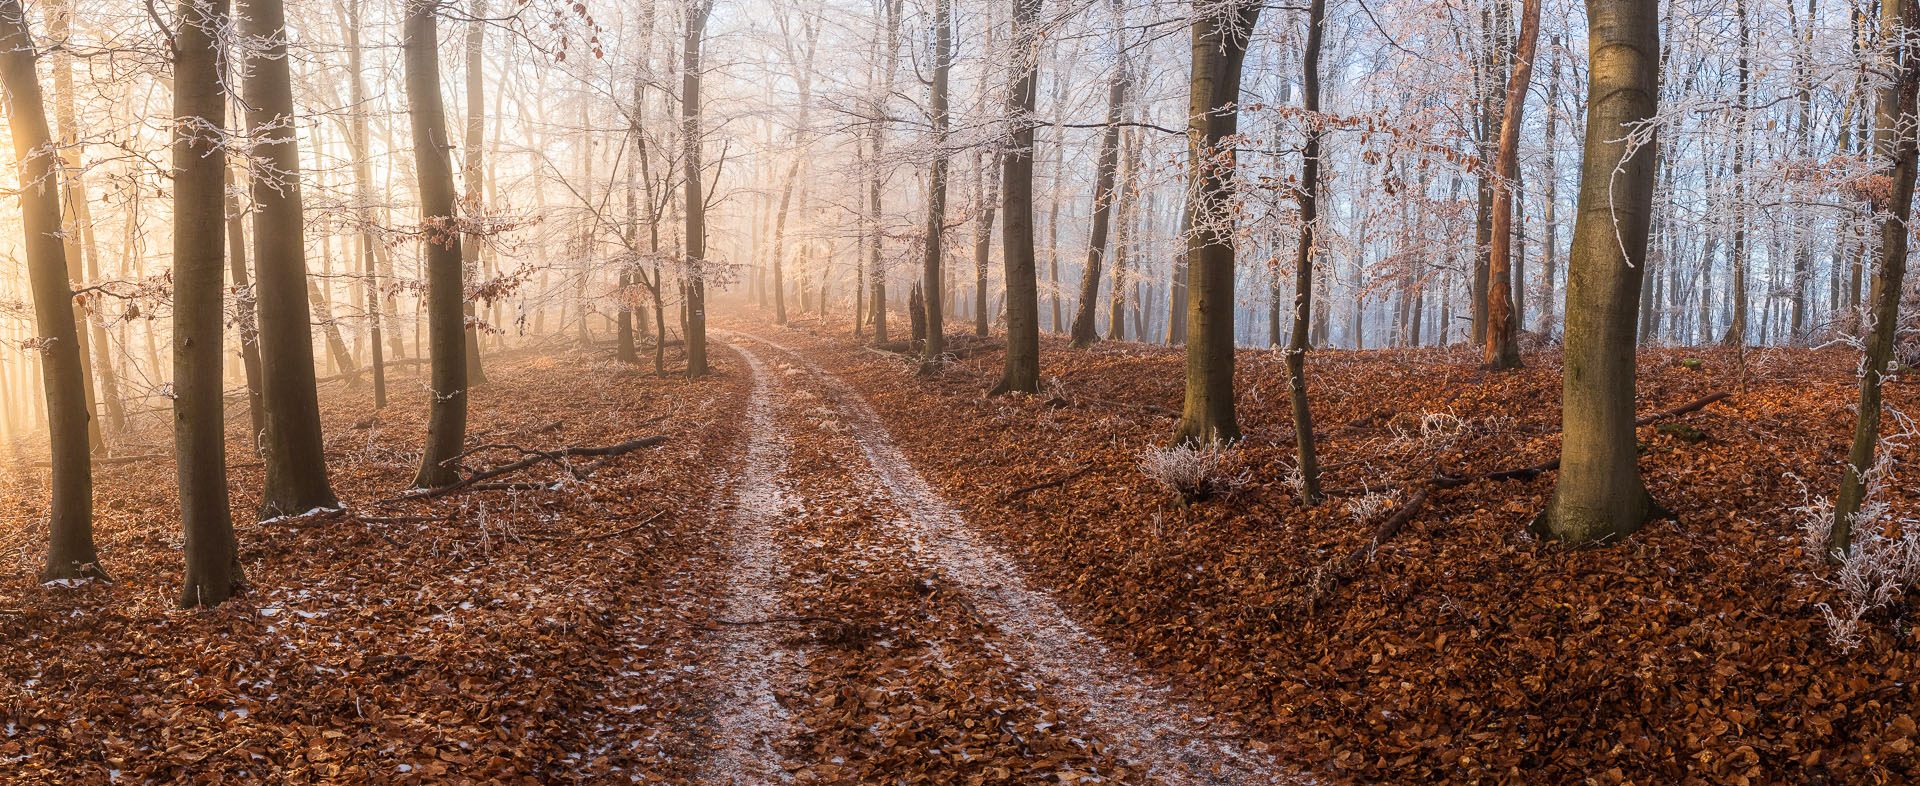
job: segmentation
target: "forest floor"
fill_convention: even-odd
[[[1472,474],[1536,465],[1557,455],[1558,362],[1552,351],[1530,354],[1526,371],[1490,376],[1467,353],[1444,350],[1315,353],[1309,370],[1330,489],[1379,489],[1306,509],[1287,482],[1292,449],[1280,355],[1243,351],[1239,408],[1247,438],[1225,471],[1239,487],[1216,499],[1182,505],[1139,471],[1141,451],[1164,443],[1180,403],[1180,352],[1122,341],[1075,352],[1047,339],[1043,394],[986,399],[1001,353],[976,350],[930,377],[815,320],[780,327],[742,316],[717,325],[714,375],[690,382],[618,367],[607,352],[531,347],[487,356],[491,383],[474,391],[470,442],[546,450],[665,435],[666,442],[596,464],[536,467],[490,486],[429,498],[403,498],[424,425],[425,394],[416,371],[395,372],[393,405],[374,414],[366,390],[332,382],[324,393],[331,470],[346,510],[252,524],[261,469],[247,447],[244,402],[232,408],[230,466],[247,591],[215,611],[176,611],[180,542],[165,431],[137,433],[96,474],[97,535],[112,584],[38,585],[45,475],[27,450],[2,467],[0,561],[0,783],[1169,783],[1873,783],[1915,779],[1915,644],[1901,607],[1872,619],[1860,650],[1835,650],[1817,604],[1835,602],[1830,572],[1803,550],[1793,509],[1832,486],[1851,416],[1853,357],[1840,350],[1732,354],[1656,350],[1642,354],[1641,412],[1657,412],[1721,391],[1730,398],[1640,431],[1650,488],[1676,515],[1615,546],[1576,552],[1533,540],[1523,526],[1551,492],[1552,471],[1433,490],[1397,536],[1371,546],[1379,521],[1435,473]],[[477,470],[519,457],[504,448],[466,459]],[[1890,401],[1910,411],[1917,391],[1900,383]],[[1908,484],[1895,484],[1895,509],[1915,508]]]

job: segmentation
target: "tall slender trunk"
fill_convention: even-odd
[[[1514,184],[1518,176],[1518,146],[1526,94],[1530,82],[1539,29],[1540,0],[1523,0],[1521,27],[1505,96],[1493,181],[1493,196],[1485,357],[1485,366],[1499,371],[1521,367],[1517,336],[1520,319],[1513,290]]]
[[[1914,30],[1920,23],[1920,0],[1883,0],[1881,7],[1882,44],[1891,48],[1896,79],[1879,89],[1872,151],[1892,181],[1888,191],[1873,198],[1873,214],[1880,217],[1880,263],[1874,274],[1870,293],[1871,323],[1861,367],[1857,416],[1848,463],[1843,474],[1828,545],[1829,557],[1838,561],[1851,552],[1854,519],[1867,494],[1867,475],[1874,463],[1882,413],[1882,376],[1893,364],[1892,356],[1906,271],[1916,172],[1920,159],[1920,132],[1915,132],[1916,95],[1920,90],[1920,38]]]
[[[1744,347],[1747,343],[1746,329],[1748,318],[1748,271],[1746,219],[1739,213],[1747,207],[1747,187],[1743,173],[1747,153],[1750,120],[1748,106],[1750,98],[1750,44],[1751,34],[1746,0],[1736,0],[1740,40],[1737,64],[1737,103],[1733,147],[1732,175],[1734,182],[1734,227],[1730,263],[1731,272],[1730,295],[1732,315],[1727,331],[1721,341],[1726,346]]]
[[[370,136],[364,79],[364,49],[361,38],[362,16],[362,0],[349,0],[338,7],[345,31],[349,78],[349,100],[353,108],[350,118],[347,139],[352,159],[357,220],[362,224],[358,242],[363,264],[364,292],[370,351],[370,365],[376,409],[384,408],[387,403],[385,364],[381,342],[383,337],[382,283],[378,261],[381,251],[380,241],[374,231],[376,224],[370,154]]]
[[[466,103],[462,176],[465,192],[457,215],[471,219],[480,216],[484,210],[482,176],[484,136],[484,36],[488,7],[487,0],[472,0],[465,38],[465,81]],[[469,389],[487,383],[480,356],[479,320],[476,303],[463,295],[463,307],[465,327],[467,385]],[[483,245],[477,235],[470,235],[461,242],[463,290],[472,285],[480,276],[480,252]]]
[[[1126,340],[1128,333],[1126,325],[1129,281],[1137,291],[1138,283],[1128,267],[1130,244],[1133,238],[1137,209],[1137,200],[1132,197],[1132,185],[1139,160],[1140,134],[1127,130],[1124,134],[1122,173],[1115,197],[1117,215],[1114,248],[1114,260],[1110,298],[1108,339],[1117,341]]]
[[[1563,385],[1561,467],[1551,504],[1531,525],[1540,536],[1575,543],[1606,543],[1625,536],[1664,512],[1651,498],[1638,471],[1634,403],[1636,310],[1647,251],[1655,176],[1656,150],[1631,150],[1625,138],[1656,113],[1659,89],[1657,0],[1588,0],[1590,83],[1582,180],[1568,276]]]
[[[232,283],[241,300],[235,321],[240,344],[240,352],[247,381],[249,406],[252,429],[250,441],[256,454],[263,451],[268,419],[263,397],[261,360],[260,356],[254,290],[250,277],[246,249],[245,216],[237,194],[230,188],[234,185],[233,168],[229,165],[224,175],[224,185],[228,188],[224,202],[226,213],[226,247]]]
[[[944,350],[943,284],[941,260],[944,248],[944,229],[948,184],[949,159],[946,149],[949,120],[949,84],[953,45],[951,10],[952,0],[935,0],[935,48],[930,100],[930,118],[932,123],[935,157],[931,164],[928,180],[928,211],[924,256],[923,280],[921,285],[924,315],[923,369],[935,369]]]
[[[1557,214],[1558,180],[1557,139],[1561,38],[1557,33],[1551,40],[1547,92],[1547,113],[1545,133],[1545,170],[1546,178],[1543,197],[1544,246],[1542,264],[1544,299],[1540,307],[1538,330],[1543,336],[1550,336],[1554,330],[1554,310],[1558,256],[1559,223]]]
[[[1317,123],[1307,125],[1302,157],[1301,179],[1297,192],[1301,218],[1301,228],[1296,255],[1292,324],[1285,360],[1302,495],[1306,504],[1317,504],[1321,499],[1318,459],[1305,374],[1305,362],[1308,349],[1317,239],[1323,131]],[[1311,0],[1303,65],[1304,107],[1309,114],[1320,112],[1320,79],[1319,66],[1324,37],[1326,0]]]
[[[1190,182],[1187,198],[1194,229],[1186,239],[1191,287],[1187,307],[1190,340],[1187,344],[1184,411],[1172,437],[1175,443],[1217,444],[1239,441],[1241,434],[1234,407],[1235,340],[1234,335],[1235,242],[1232,221],[1236,160],[1232,141],[1238,132],[1238,102],[1245,54],[1262,5],[1256,0],[1237,0],[1215,10],[1200,6],[1192,27],[1190,94],[1188,125]]]
[[[455,216],[455,192],[440,77],[436,12],[439,0],[408,0],[403,34],[404,70],[423,226],[428,229],[425,235],[426,301],[431,364],[429,418],[421,461],[412,485],[418,488],[438,488],[458,481],[457,457],[463,449],[468,404],[467,345],[463,311],[462,238]]]
[[[1083,268],[1079,299],[1071,330],[1071,345],[1077,347],[1089,346],[1098,339],[1096,317],[1102,268],[1113,211],[1120,155],[1121,123],[1124,114],[1129,78],[1126,62],[1124,21],[1118,0],[1110,2],[1114,18],[1115,63],[1109,79],[1107,120],[1098,155],[1093,209],[1086,260]]]
[[[1006,117],[1012,128],[1003,153],[1004,170],[1002,218],[1007,320],[1007,346],[1002,377],[989,395],[1013,392],[1039,392],[1038,302],[1033,227],[1033,177],[1037,62],[1040,37],[1037,30],[1043,0],[1013,0],[1011,56],[1018,59],[1006,107]]]
[[[236,10],[256,55],[247,61],[251,72],[245,77],[247,123],[255,144],[256,160],[250,179],[255,210],[253,244],[264,398],[268,413],[266,469],[260,516],[265,518],[339,505],[328,478],[318,405],[312,341],[312,313],[308,294],[301,181],[283,0],[240,0]]]
[[[177,602],[181,607],[216,606],[228,599],[241,578],[227,488],[223,387],[223,236],[225,228],[227,164],[221,141],[225,107],[218,37],[228,18],[229,0],[182,0],[176,19],[180,20],[174,37],[173,114],[178,119],[173,132],[173,349],[176,464],[184,539],[185,579]]]
[[[976,219],[974,235],[974,258],[975,268],[974,303],[975,335],[983,337],[988,335],[992,317],[988,308],[988,265],[990,261],[992,231],[999,199],[999,189],[1003,155],[997,151],[989,155],[975,154],[975,173]],[[990,169],[990,174],[983,177],[982,168]]]
[[[58,0],[48,8],[49,37],[58,45],[52,52],[55,95],[55,125],[58,132],[62,174],[63,235],[70,279],[76,283],[101,280],[97,250],[93,233],[90,206],[82,173],[83,145],[78,127],[73,81],[73,50],[68,46],[71,29],[73,0]],[[105,328],[84,303],[75,313],[82,322],[77,330],[87,391],[90,442],[94,450],[105,450],[108,438],[126,429],[126,417]],[[98,418],[99,404],[103,404],[107,416],[104,423]],[[99,386],[94,388],[97,373]]]
[[[682,117],[684,140],[684,196],[685,246],[689,275],[684,285],[686,322],[687,376],[693,378],[708,374],[708,365],[705,326],[705,280],[702,270],[706,256],[705,193],[701,175],[701,146],[703,133],[701,126],[702,48],[707,22],[714,0],[690,0],[687,10],[687,22],[682,54]]]
[[[83,359],[80,353],[67,260],[61,238],[62,216],[58,191],[57,159],[36,70],[34,45],[20,0],[0,0],[0,77],[19,175],[19,199],[29,280],[35,308],[34,338],[44,389],[50,446],[49,547],[41,581],[86,577],[105,578],[94,546],[91,521],[91,472]]]

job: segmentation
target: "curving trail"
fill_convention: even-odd
[[[765,338],[736,332],[734,336],[759,344],[829,392],[840,417],[864,452],[864,466],[850,468],[863,487],[882,490],[891,501],[896,523],[949,581],[957,584],[986,622],[999,630],[1003,660],[1085,723],[1086,731],[1108,742],[1115,757],[1156,784],[1227,786],[1316,782],[1313,778],[1281,764],[1270,753],[1243,740],[1219,737],[1203,717],[1164,686],[1151,681],[1126,653],[1114,651],[1073,621],[1050,594],[1029,587],[1016,563],[980,537],[907,460],[869,405],[848,384],[791,350]],[[756,351],[736,344],[756,374],[756,391],[766,384],[767,372]]]

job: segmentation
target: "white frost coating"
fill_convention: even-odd
[[[1034,677],[1042,689],[1082,709],[1090,728],[1113,745],[1116,758],[1148,774],[1147,782],[1177,786],[1252,786],[1256,784],[1311,784],[1319,781],[1238,740],[1224,737],[1205,724],[1206,716],[1177,698],[1165,687],[1146,680],[1126,653],[1116,652],[1070,619],[1050,594],[1030,588],[1017,564],[981,539],[915,469],[891,439],[872,408],[848,384],[788,348],[758,336],[739,334],[790,356],[795,365],[808,369],[839,398],[840,413],[865,453],[873,481],[887,490],[923,549],[941,563],[944,575],[961,586],[983,617],[1000,630],[1019,667]],[[753,354],[742,350],[758,372]]]
[[[794,721],[777,700],[776,686],[804,686],[804,672],[796,654],[775,640],[776,625],[741,625],[711,634],[717,641],[713,681],[721,693],[713,720],[713,752],[697,782],[741,786],[790,783],[791,777],[774,745],[790,735]],[[784,559],[774,533],[775,518],[786,505],[778,481],[786,461],[785,444],[774,416],[767,373],[756,356],[740,351],[752,372],[753,384],[747,415],[749,441],[746,463],[738,485],[731,520],[732,528],[728,591],[722,614],[730,620],[756,620],[778,617],[778,569]]]

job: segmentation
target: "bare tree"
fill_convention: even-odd
[[[1010,56],[1016,59],[1013,82],[1007,96],[1006,120],[1012,127],[1003,153],[1003,192],[1002,219],[1007,319],[1007,346],[1002,377],[989,395],[1039,391],[1038,289],[1033,231],[1033,173],[1039,37],[1036,30],[1043,0],[1014,0]]]
[[[20,0],[0,0],[0,75],[19,174],[19,194],[27,269],[34,302],[36,335],[31,344],[40,354],[51,455],[51,491],[49,505],[49,547],[41,581],[89,577],[106,579],[93,542],[91,514],[92,486],[84,373],[61,230],[62,224],[56,154],[36,70],[36,51]]]
[[[181,0],[174,34],[173,231],[174,328],[173,349],[176,464],[184,535],[185,576],[178,603],[181,607],[216,606],[226,601],[241,579],[227,487],[223,387],[223,293],[227,166],[222,140],[225,106],[219,41],[229,15],[229,0]]]
[[[439,69],[436,11],[440,0],[408,0],[403,37],[405,76],[422,218],[421,232],[426,248],[427,310],[431,364],[429,421],[421,462],[412,485],[419,488],[438,488],[458,480],[456,460],[464,443],[468,401],[461,232],[455,218],[455,194]]]

